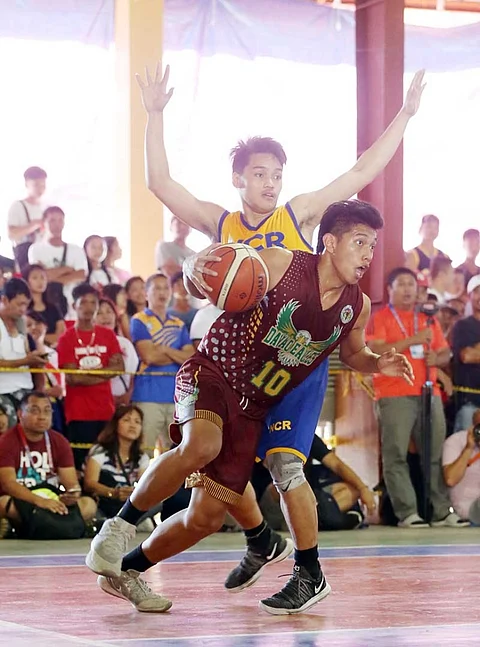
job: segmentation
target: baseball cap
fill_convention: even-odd
[[[467,287],[467,293],[470,294],[478,287],[480,286],[480,275],[474,275],[469,281]]]

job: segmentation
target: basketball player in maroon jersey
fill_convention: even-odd
[[[169,601],[151,591],[139,575],[158,562],[184,550],[220,528],[229,506],[241,506],[255,456],[262,425],[269,409],[304,380],[340,344],[341,360],[356,371],[404,377],[411,384],[413,375],[408,359],[392,350],[382,355],[373,354],[365,345],[365,329],[370,313],[370,301],[360,290],[358,282],[371,264],[378,231],[384,223],[377,210],[366,203],[353,201],[333,204],[325,213],[319,235],[319,247],[316,255],[273,248],[260,252],[269,270],[270,282],[267,297],[251,312],[221,315],[201,342],[198,352],[181,367],[176,379],[176,419],[171,431],[179,446],[159,457],[142,478],[134,492],[116,518],[107,521],[93,542],[86,561],[93,571],[100,574],[99,586],[108,593],[128,600],[141,611],[161,612],[168,608]],[[330,588],[321,570],[315,579],[304,565],[295,563],[293,576],[280,592],[260,603],[263,609],[275,615],[303,612],[328,595]],[[122,559],[128,540],[134,536],[136,522],[152,504],[171,495],[192,472],[197,472],[190,506],[162,523],[149,538]],[[284,473],[273,471],[277,487],[288,487]],[[304,478],[302,465],[295,464],[290,479]]]

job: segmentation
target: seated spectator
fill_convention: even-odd
[[[420,454],[423,448],[420,435],[422,408],[421,391],[426,379],[428,365],[430,369],[430,379],[436,386],[437,378],[436,367],[445,367],[450,359],[450,350],[437,320],[430,326],[426,315],[415,311],[417,287],[416,274],[407,268],[395,268],[389,275],[387,281],[389,304],[373,316],[372,334],[368,344],[374,352],[381,354],[394,348],[401,353],[405,353],[412,365],[414,373],[413,386],[399,378],[386,378],[380,375],[374,375],[374,386],[378,403],[381,428],[383,475],[399,526],[405,528],[419,528],[428,527],[428,523],[418,514],[416,494],[410,478],[406,455],[412,437]],[[446,422],[439,390],[435,385],[432,399],[430,472],[431,476],[431,500],[433,511],[432,526],[462,527],[469,524],[450,511],[450,504],[441,469],[441,452],[446,433]]]
[[[445,481],[449,489],[450,498],[455,509],[465,518],[479,524],[480,520],[480,430],[475,429],[480,423],[480,408],[473,413],[472,423],[467,430],[461,430],[453,434],[446,439],[443,449],[443,472]]]
[[[195,351],[198,347],[200,341],[223,311],[207,301],[206,301],[204,306],[197,311],[192,322],[190,330],[190,335]]]
[[[9,428],[9,419],[8,414],[5,407],[4,407],[0,405],[0,436],[6,432]]]
[[[105,259],[105,266],[107,269],[114,282],[124,286],[132,274],[126,270],[115,267],[115,263],[122,258],[122,251],[118,239],[113,236],[105,236],[104,239],[107,249],[107,253]]]
[[[17,265],[20,270],[28,263],[28,250],[31,244],[39,240],[43,233],[43,213],[47,205],[43,198],[46,188],[47,173],[41,168],[34,166],[27,169],[24,174],[25,184],[27,194],[25,198],[14,202],[11,206],[8,213],[8,235],[14,246],[14,254]]]
[[[127,315],[131,318],[136,314],[141,312],[146,308],[147,304],[145,282],[141,276],[132,276],[127,282],[125,287],[127,295]]]
[[[30,349],[29,343],[23,319],[31,299],[31,295],[27,284],[21,279],[13,278],[5,283],[4,294],[1,298],[0,313],[0,368],[13,368],[13,369],[26,367],[37,368],[45,367],[46,362],[41,351]],[[0,372],[0,405],[6,410],[9,417],[9,428],[17,422],[16,413],[19,402],[25,394],[36,388],[43,388],[44,380],[42,375],[25,372]]]
[[[186,245],[186,240],[191,231],[191,227],[175,216],[172,216],[170,226],[173,237],[173,241],[169,242],[162,240],[158,241],[155,250],[155,266],[159,272],[163,273],[169,278],[182,271],[182,266],[185,259],[195,252]]]
[[[74,306],[77,317],[77,323],[60,337],[57,348],[60,368],[89,370],[89,374],[81,373],[70,373],[66,375],[65,413],[67,426],[67,436],[72,444],[94,444],[99,434],[113,415],[115,408],[110,382],[114,376],[97,372],[102,370],[123,372],[125,368],[121,350],[115,333],[111,330],[94,324],[99,305],[98,292],[90,285],[85,283],[76,287],[73,292]],[[75,448],[74,452],[75,464],[78,470],[82,468],[88,449]]]
[[[453,383],[458,390],[456,399],[457,411],[455,422],[455,431],[465,430],[469,427],[474,413],[480,406],[480,274],[470,278],[467,289],[473,314],[455,323],[452,333],[453,369]]]
[[[8,518],[17,531],[19,537],[45,539],[82,537],[85,531],[84,522],[93,518],[96,511],[96,504],[90,497],[81,497],[81,491],[75,470],[72,452],[68,443],[62,435],[51,429],[52,419],[52,408],[47,396],[40,392],[31,392],[24,397],[19,408],[19,423],[0,437],[0,518]],[[54,515],[35,515],[35,509],[48,511]]]
[[[113,303],[108,299],[101,297],[99,301],[99,308],[96,317],[96,324],[110,329],[115,332],[123,356],[126,374],[115,377],[111,380],[111,386],[116,408],[120,405],[129,405],[133,389],[133,376],[130,374],[136,372],[139,362],[137,354],[131,341],[118,334],[118,329],[119,323],[117,314]]]
[[[158,273],[148,278],[147,285],[148,308],[131,319],[131,337],[141,361],[139,369],[140,374],[135,379],[132,400],[142,410],[144,417],[144,429],[147,448],[151,452],[153,447],[157,447],[161,452],[171,448],[169,429],[174,413],[174,395],[175,375],[182,363],[195,352],[185,326],[181,320],[167,315],[167,308],[171,295],[168,279],[165,275]],[[161,371],[169,375],[149,375]]]
[[[127,294],[125,288],[121,285],[117,283],[112,283],[103,287],[102,295],[114,303],[119,321],[119,332],[128,339],[130,339],[130,320],[127,314]]]
[[[420,245],[411,250],[406,253],[406,258],[405,265],[415,273],[422,272],[425,276],[429,276],[431,268],[430,267],[432,260],[437,257],[447,257],[444,253],[434,247],[434,243],[439,234],[439,220],[437,216],[430,214],[422,217],[421,225],[419,232],[421,237],[421,241]]]
[[[427,292],[436,298],[439,304],[445,304],[454,289],[454,272],[451,259],[447,257],[438,255],[432,260],[430,272],[431,278],[430,286]]]
[[[186,290],[183,281],[183,273],[179,272],[170,278],[170,285],[172,293],[172,299],[171,304],[166,313],[170,316],[176,317],[184,322],[188,332],[190,331],[191,324],[197,312],[197,309],[192,307],[190,301],[190,296]]]
[[[465,285],[467,285],[471,278],[476,275],[480,274],[480,267],[476,264],[476,260],[480,251],[480,232],[476,229],[467,229],[463,235],[463,243],[466,254],[466,260],[456,269],[463,273]]]
[[[56,205],[46,209],[43,215],[45,234],[43,239],[32,244],[28,251],[28,259],[30,264],[40,265],[46,269],[50,292],[51,300],[60,310],[63,316],[74,317],[72,309],[72,291],[75,286],[85,280],[88,268],[86,256],[82,248],[75,244],[63,242],[63,232],[65,225],[65,215],[62,209]]]
[[[114,275],[108,269],[105,263],[107,248],[105,241],[100,235],[91,235],[86,238],[83,247],[86,255],[88,266],[88,272],[86,281],[96,288],[100,293],[105,285],[114,282]]]
[[[32,299],[29,305],[29,310],[34,312],[41,313],[47,324],[47,333],[45,339],[46,343],[50,346],[55,347],[59,337],[66,329],[62,314],[57,306],[49,302],[47,295],[47,284],[48,282],[46,270],[40,265],[28,265],[22,270],[22,275],[29,287]]]

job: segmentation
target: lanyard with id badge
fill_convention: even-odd
[[[412,359],[420,360],[424,358],[424,348],[423,344],[414,344],[409,347],[409,351],[411,355]],[[404,325],[394,307],[389,303],[389,307],[399,327],[405,338],[409,337]],[[419,332],[418,327],[418,313],[414,310],[414,336]]]

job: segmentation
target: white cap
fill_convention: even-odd
[[[467,293],[470,294],[478,287],[480,286],[480,275],[474,275],[469,281],[467,287]]]

